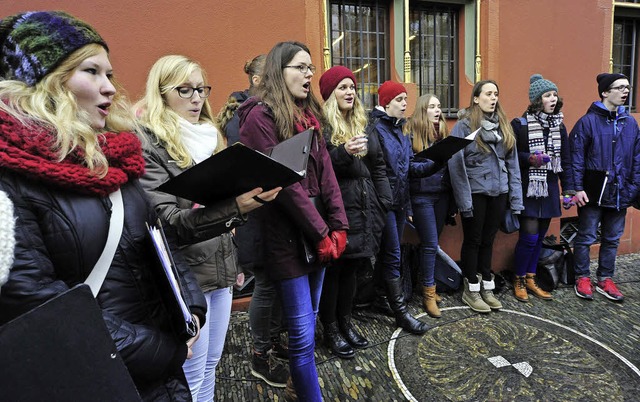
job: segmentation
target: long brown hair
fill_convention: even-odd
[[[478,104],[473,99],[481,95],[483,86],[487,84],[491,84],[495,85],[499,92],[499,88],[496,82],[492,80],[483,80],[478,82],[474,85],[470,99],[469,107],[465,111],[463,116],[469,119],[470,128],[472,132],[481,127],[481,123],[484,118],[484,113]],[[494,112],[498,118],[499,127],[502,134],[504,146],[507,151],[510,151],[515,145],[515,136],[511,126],[500,104],[497,100]],[[486,152],[490,151],[489,147],[485,144],[480,135],[476,136],[476,141],[479,148]]]
[[[322,116],[321,107],[310,86],[308,96],[304,99],[297,101],[287,88],[283,73],[284,69],[300,50],[310,54],[309,48],[302,43],[294,41],[276,43],[267,56],[261,81],[256,91],[257,96],[271,109],[278,132],[278,139],[283,140],[290,138],[294,135],[294,123],[303,121],[303,110],[308,109],[320,120]]]
[[[438,99],[435,94],[426,94],[419,97],[416,103],[415,110],[408,122],[404,127],[406,132],[412,134],[412,147],[414,152],[419,152],[425,149],[432,144],[438,139],[443,139],[449,135],[449,130],[443,113],[440,114],[438,121],[439,125],[437,133],[433,122],[428,118],[427,109],[432,98]]]

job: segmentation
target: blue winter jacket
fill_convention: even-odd
[[[640,138],[638,125],[635,119],[627,113],[624,107],[619,107],[617,111],[610,111],[598,100],[592,104],[585,115],[578,120],[570,134],[570,144],[575,190],[580,191],[584,190],[585,174],[586,170],[606,171],[608,180],[603,193],[600,206],[621,209],[628,208],[637,196],[640,183]]]
[[[409,177],[423,177],[434,173],[442,166],[436,165],[432,160],[413,161],[413,153],[410,138],[403,133],[402,127],[405,122],[405,119],[397,119],[389,116],[382,110],[375,108],[370,115],[370,124],[374,124],[374,131],[378,133],[386,165],[386,170],[392,194],[392,210],[406,210],[409,217],[412,213],[410,204],[409,183]]]

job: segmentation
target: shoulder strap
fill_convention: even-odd
[[[122,233],[124,220],[124,212],[122,196],[120,189],[110,194],[109,197],[112,203],[112,208],[108,236],[105,248],[85,282],[91,289],[93,296],[96,297],[105,279],[114,257]]]

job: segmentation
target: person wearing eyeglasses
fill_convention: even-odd
[[[289,362],[292,384],[287,384],[286,396],[293,397],[293,387],[300,401],[322,401],[314,357],[316,319],[326,264],[340,257],[346,248],[348,223],[340,191],[320,125],[321,107],[312,90],[311,84],[316,68],[312,65],[309,48],[300,42],[291,41],[276,43],[267,56],[262,77],[255,96],[245,101],[239,110],[241,143],[263,152],[309,128],[313,128],[314,132],[306,174],[303,180],[285,188],[276,200],[258,211],[262,221],[264,265],[280,296],[284,320],[287,324],[289,343]],[[305,243],[315,251],[315,258],[306,258]]]
[[[230,317],[232,298],[232,287],[234,283],[242,284],[244,277],[237,266],[237,250],[232,238],[231,229],[246,222],[247,213],[274,199],[280,188],[263,192],[260,188],[213,205],[202,206],[181,198],[156,190],[159,185],[224,148],[225,144],[212,116],[211,109],[207,99],[211,92],[204,70],[196,61],[180,55],[169,55],[161,58],[153,65],[148,75],[144,97],[136,104],[140,122],[146,129],[149,140],[144,150],[146,169],[141,181],[158,215],[174,228],[186,259],[195,275],[207,301],[206,325],[201,328],[199,338],[193,346],[193,356],[185,362],[183,367],[194,401],[210,401],[214,399],[215,371],[222,353]]]
[[[640,182],[640,138],[638,124],[625,107],[632,90],[627,76],[619,73],[601,73],[596,78],[600,101],[593,102],[586,114],[579,119],[570,134],[570,145],[573,176],[576,193],[575,198],[578,209],[578,229],[574,241],[575,272],[576,280],[574,290],[578,297],[587,300],[593,300],[593,286],[590,276],[590,246],[596,242],[600,231],[600,245],[596,277],[597,281],[595,289],[607,299],[617,302],[622,302],[625,298],[612,279],[615,273],[616,256],[620,238],[624,231],[626,210],[638,197]]]

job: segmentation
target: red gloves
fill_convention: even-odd
[[[331,240],[333,241],[334,246],[334,250],[333,259],[338,259],[342,255],[345,250],[347,242],[347,235],[346,231],[342,230],[338,230],[330,233]]]
[[[317,244],[317,251],[319,260],[324,263],[329,262],[336,253],[336,246],[328,234]]]
[[[540,151],[534,151],[536,152],[530,154],[529,158],[529,163],[532,167],[537,168],[538,168],[550,162],[550,158],[548,154],[543,153]]]

